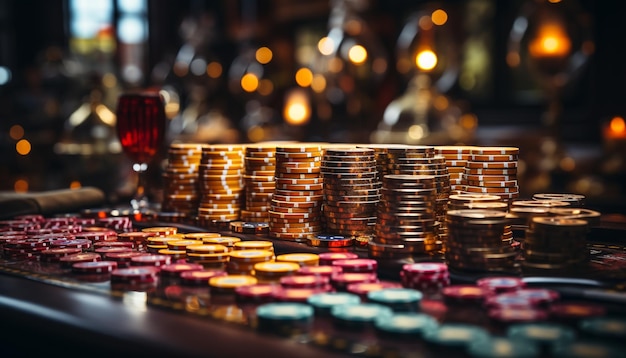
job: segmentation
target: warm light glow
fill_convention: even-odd
[[[112,73],[107,73],[103,75],[102,80],[103,85],[108,88],[114,88],[117,84],[117,77]]]
[[[222,65],[218,62],[213,61],[209,63],[206,70],[207,74],[210,78],[219,78],[222,74],[223,70]]]
[[[284,118],[286,122],[292,125],[301,125],[306,124],[309,120],[311,114],[310,105],[307,97],[305,92],[301,90],[292,90],[287,96],[283,113]]]
[[[372,63],[372,70],[373,72],[381,75],[385,73],[387,70],[388,65],[386,60],[382,58],[376,58]]]
[[[423,16],[419,19],[418,24],[420,28],[421,29],[426,31],[432,29],[433,23],[431,17],[427,16]]]
[[[82,185],[81,185],[80,181],[72,181],[70,184],[70,189],[76,189],[81,188]]]
[[[256,52],[255,57],[258,62],[262,64],[266,64],[270,62],[273,58],[273,54],[271,50],[267,47],[260,47]]]
[[[324,91],[326,87],[326,80],[324,76],[319,74],[314,76],[311,85],[312,90],[317,93],[320,93]]]
[[[573,158],[569,157],[565,156],[567,157],[563,157],[559,163],[559,167],[560,166],[562,170],[567,171],[572,171],[575,169],[576,165],[575,161]]]
[[[14,182],[14,191],[18,193],[23,193],[27,192],[29,187],[29,183],[25,180],[21,179],[19,179]]]
[[[9,133],[10,137],[14,140],[18,140],[22,138],[24,135],[24,130],[22,126],[17,124],[15,125],[14,125],[10,128]]]
[[[241,83],[240,83],[243,90],[247,92],[253,92],[257,89],[259,85],[259,81],[256,75],[251,73],[246,73],[241,79]]]
[[[356,64],[361,64],[365,62],[368,56],[367,51],[363,46],[359,45],[356,45],[351,47],[348,53],[348,58],[349,56],[350,61]]]
[[[448,108],[449,104],[449,102],[446,96],[442,95],[439,95],[434,99],[433,104],[436,109],[440,111],[443,111]]]
[[[318,41],[318,49],[322,55],[329,55],[333,53],[335,45],[333,40],[328,37],[324,37]]]
[[[438,25],[440,26],[445,24],[446,23],[448,19],[448,15],[444,10],[440,9],[434,11],[431,15],[431,19],[433,24]]]
[[[506,61],[509,67],[514,68],[519,66],[521,61],[520,56],[518,52],[517,52],[512,51],[508,52],[506,57]]]
[[[425,50],[418,53],[416,57],[416,64],[418,68],[422,70],[429,71],[433,69],[437,64],[438,59],[436,55],[433,51],[429,50]]]
[[[252,142],[255,143],[255,142],[259,142],[265,139],[265,131],[261,126],[255,125],[250,128],[247,132],[248,139]]]
[[[562,25],[555,23],[547,23],[540,27],[535,38],[529,42],[529,51],[531,55],[537,58],[544,58],[549,57],[553,58],[564,57],[569,54],[571,47],[571,42]]]
[[[328,71],[332,73],[336,73],[340,72],[343,68],[343,62],[340,58],[334,57],[335,58],[331,58],[328,62]]]
[[[626,123],[624,119],[624,118],[617,116],[612,118],[609,125],[610,129],[613,133],[620,134],[625,133],[626,131]]]
[[[295,77],[295,79],[297,84],[302,87],[306,87],[311,86],[313,79],[313,74],[311,70],[307,68],[301,68],[296,72]]]
[[[418,140],[424,137],[424,128],[418,125],[413,125],[409,127],[408,132],[409,137],[414,140]]]
[[[95,110],[96,112],[104,123],[108,125],[113,126],[116,124],[116,117],[115,113],[114,113],[104,105],[100,104],[96,106]]]
[[[477,127],[478,121],[476,115],[472,114],[466,114],[462,115],[459,122],[462,127],[466,129],[473,129]]]
[[[560,0],[549,0],[547,1],[554,4],[559,3],[562,1]]]
[[[16,150],[18,154],[22,155],[26,155],[30,153],[31,149],[31,145],[29,141],[25,139],[20,139],[16,144]]]

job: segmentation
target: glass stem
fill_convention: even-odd
[[[133,209],[140,209],[144,208],[148,206],[148,200],[146,192],[146,178],[147,164],[143,163],[139,164],[135,164],[133,167],[137,174],[137,185],[136,189],[135,194],[131,202]]]

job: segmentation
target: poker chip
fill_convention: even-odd
[[[119,268],[124,268],[130,266],[131,260],[134,257],[148,255],[148,254],[144,252],[132,251],[123,251],[119,252],[108,252],[104,253],[104,258],[109,261],[113,261],[117,262]]]
[[[606,307],[599,304],[587,302],[573,302],[557,302],[552,304],[549,309],[550,316],[554,320],[564,322],[577,322],[583,319],[602,316],[606,315],[607,311]]]
[[[236,288],[243,286],[253,285],[258,283],[258,281],[255,277],[247,275],[230,275],[212,277],[209,280],[209,285],[212,293],[234,294]]]
[[[596,357],[600,358],[619,357],[624,357],[623,346],[606,344],[606,343],[590,341],[575,341],[577,342],[572,342],[555,345],[551,352],[552,355],[556,357],[581,358]]]
[[[541,352],[537,346],[523,341],[517,341],[503,337],[490,337],[487,339],[482,339],[478,341],[470,343],[466,352],[472,357],[481,358],[530,358],[539,357]]]
[[[300,265],[294,262],[261,262],[254,265],[255,277],[261,281],[275,281],[280,280],[281,277],[288,276],[293,274],[299,270]]]
[[[307,238],[307,244],[312,247],[333,248],[342,248],[349,247],[353,246],[354,241],[354,237],[348,237],[332,235],[318,235],[314,237]]]
[[[476,303],[482,303],[485,299],[490,293],[488,289],[474,285],[467,285],[457,284],[455,285],[451,285],[443,288],[441,292],[443,296],[445,301],[449,302],[453,302]]]
[[[331,275],[331,285],[338,291],[346,291],[348,286],[348,285],[358,283],[374,283],[380,281],[375,273],[346,273],[342,272],[342,273]]]
[[[337,266],[327,265],[321,265],[317,266],[307,266],[299,267],[295,274],[297,275],[301,275],[308,276],[306,275],[321,276],[325,276],[329,278],[335,274],[342,273],[342,268]]]
[[[506,277],[497,276],[493,277],[487,277],[480,279],[476,281],[477,286],[485,288],[495,293],[499,293],[513,291],[522,288],[526,286],[525,282],[519,277]]]
[[[244,234],[263,235],[267,235],[269,231],[269,224],[266,222],[244,222],[239,221],[235,222],[231,222],[230,225],[231,231],[237,233]],[[260,218],[269,218],[265,212],[266,211],[262,211]],[[252,214],[248,213],[248,218],[253,217]],[[242,209],[242,216],[244,211]]]
[[[424,332],[423,339],[429,344],[438,347],[443,347],[453,349],[460,349],[465,350],[471,344],[474,342],[481,342],[487,340],[490,336],[488,332],[483,328],[475,325],[458,323],[443,323],[435,329]]]
[[[184,271],[180,273],[181,283],[185,285],[198,286],[209,286],[209,280],[214,277],[225,276],[227,275],[226,271],[220,270],[204,270],[194,270]]]
[[[279,302],[293,302],[306,303],[309,297],[316,294],[324,292],[330,292],[332,288],[328,285],[314,288],[302,287],[282,287],[274,292],[274,299]]]
[[[181,274],[188,271],[198,271],[203,270],[203,266],[198,264],[182,263],[176,263],[172,264],[161,265],[159,272],[162,277],[167,277],[180,278]]]
[[[235,296],[237,301],[241,303],[262,303],[273,302],[275,298],[276,291],[280,290],[280,285],[274,284],[254,284],[252,285],[242,286],[235,288]]]
[[[317,266],[319,262],[319,257],[317,254],[309,253],[291,253],[287,254],[277,255],[275,259],[278,262],[288,262],[295,263],[301,266]]]
[[[364,259],[357,258],[353,259],[345,259],[333,260],[330,265],[341,267],[343,273],[375,273],[378,267],[378,262],[373,259]]]
[[[540,306],[545,307],[550,305],[559,299],[560,295],[557,291],[548,289],[538,288],[523,288],[511,292],[505,293],[498,295],[506,298],[508,296],[521,297],[529,300],[533,306]]]
[[[113,261],[92,261],[88,262],[77,262],[72,265],[72,272],[82,274],[95,274],[112,273],[117,267],[117,263]]]
[[[541,349],[547,349],[549,350],[557,345],[569,343],[575,340],[576,336],[576,332],[571,328],[567,326],[559,324],[546,322],[541,322],[539,323],[522,323],[509,326],[506,333],[508,337],[514,340],[522,340],[531,342],[539,345]]]
[[[490,319],[506,324],[528,323],[545,321],[550,317],[546,310],[530,306],[529,305],[525,306],[523,302],[515,303],[507,302],[495,308],[488,309],[488,315]]]
[[[251,240],[247,241],[241,241],[234,243],[233,248],[235,250],[265,250],[273,252],[274,248],[272,241],[258,240]]]
[[[275,334],[283,336],[294,336],[301,333],[309,331],[311,327],[314,315],[313,307],[309,305],[301,303],[283,302],[276,303],[268,303],[261,305],[256,309],[257,325],[257,331]]]
[[[378,290],[372,290],[367,293],[367,300],[372,303],[381,304],[391,308],[394,312],[414,312],[419,310],[419,305],[423,295],[420,291],[408,288],[385,288]]]
[[[281,277],[279,281],[281,286],[288,288],[324,288],[327,286],[329,286],[330,280],[327,276],[313,275],[295,275],[289,276]]]
[[[354,294],[360,297],[363,302],[366,302],[368,299],[368,292],[375,291],[390,288],[401,288],[401,285],[395,282],[387,281],[380,281],[378,282],[361,282],[349,284],[346,286],[346,292]]]
[[[73,264],[83,262],[90,262],[101,261],[102,257],[96,253],[77,253],[70,255],[64,256],[59,258],[59,261],[63,267],[67,268],[71,268]]]
[[[157,226],[155,227],[148,227],[141,229],[142,232],[151,234],[153,236],[166,236],[176,234],[178,230],[177,227],[171,226]]]
[[[153,266],[157,267],[170,264],[173,259],[168,255],[161,255],[155,254],[157,255],[144,255],[132,257],[130,261],[130,266]]]
[[[306,302],[314,308],[316,314],[321,315],[330,315],[332,307],[342,305],[355,305],[361,303],[361,299],[356,295],[350,293],[336,292],[325,292],[315,294],[308,297]]]
[[[391,338],[406,338],[413,339],[420,338],[425,332],[437,329],[439,325],[437,321],[431,316],[423,313],[403,312],[399,313],[395,312],[390,316],[384,316],[375,319],[375,327],[379,333],[380,332]]]
[[[40,251],[40,257],[42,261],[53,262],[59,262],[61,258],[67,256],[80,253],[83,251],[79,248],[72,248],[69,247],[65,248],[53,248],[46,250]]]
[[[388,307],[383,305],[372,303],[360,303],[358,304],[336,305],[330,308],[330,313],[333,319],[333,323],[338,327],[354,329],[363,329],[367,327],[373,327],[376,320],[386,317],[390,317],[393,315],[393,311]]]

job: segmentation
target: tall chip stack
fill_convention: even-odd
[[[322,146],[317,144],[297,143],[293,144],[281,144],[276,147],[276,166],[275,177],[276,187],[271,202],[269,214],[269,237],[279,239],[294,241],[305,241],[309,238],[314,238],[322,232],[321,219],[321,208],[323,200],[323,181],[321,173]]]
[[[513,273],[518,271],[517,251],[512,244],[513,238],[502,238],[506,227],[510,225],[506,212],[496,210],[474,209],[463,209],[459,210],[448,210],[446,221],[448,229],[448,239],[446,243],[445,256],[446,262],[450,268],[465,271],[480,271]]]
[[[242,199],[244,198],[243,172],[244,168],[244,145],[234,144],[232,145],[203,145],[199,174],[201,198],[198,210],[198,224],[203,227],[213,229],[228,229],[230,221],[239,220]]]
[[[168,149],[167,158],[167,166],[162,175],[164,183],[164,193],[161,212],[176,212],[191,218],[196,215],[200,198],[199,183],[198,174],[202,151],[202,144],[172,143]]]
[[[376,222],[376,210],[379,199],[379,185],[377,177],[377,170],[374,150],[366,148],[342,147],[327,147],[322,160],[322,170],[324,194],[324,203],[322,212],[326,230],[330,234],[356,238],[361,237],[369,237],[373,235]]]
[[[467,184],[464,192],[478,194],[487,194],[499,196],[501,200],[509,204],[513,200],[519,198],[519,189],[517,176],[519,152],[519,148],[515,147],[473,147],[465,171],[465,177]]]
[[[369,257],[380,259],[396,259],[422,257],[427,257],[437,249],[437,223],[435,214],[436,190],[436,181],[434,176],[418,175],[399,175],[389,174],[384,176],[380,200],[378,205],[375,235],[369,245]]]
[[[245,194],[245,208],[241,210],[241,220],[245,222],[268,222],[269,218],[269,210],[272,196],[276,187],[274,178],[276,165],[275,154],[275,144],[269,144],[261,143],[257,144],[246,145],[244,162],[245,166],[244,183],[246,189]]]

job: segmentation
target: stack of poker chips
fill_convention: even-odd
[[[197,144],[173,143],[168,150],[167,157],[167,165],[162,175],[164,183],[164,193],[161,211],[166,212],[174,212],[183,214],[191,218],[196,215],[200,194],[198,186],[198,172],[202,151],[202,144]]]
[[[433,294],[437,292],[442,288],[450,284],[450,278],[447,264],[442,262],[422,262],[420,263],[406,264],[402,266],[402,270],[400,273],[401,282],[403,287],[411,288],[422,291],[426,294]]]
[[[398,175],[388,174],[383,179],[383,186],[381,190],[381,196],[377,211],[377,218],[375,236],[369,244],[369,255],[375,258],[406,258],[414,256],[427,256],[437,248],[437,223],[435,215],[436,187],[436,181],[433,176],[419,175]]]
[[[326,148],[322,161],[321,171],[323,178],[324,202],[322,211],[326,229],[329,234],[353,237],[371,236],[374,232],[374,226],[376,222],[376,210],[379,198],[379,191],[380,185],[377,180],[376,162],[373,149],[364,148],[334,147],[336,148]]]
[[[447,263],[450,268],[469,271],[490,271],[509,272],[516,271],[517,264],[516,260],[517,252],[512,243],[513,237],[502,238],[506,227],[510,224],[506,212],[496,210],[474,209],[465,209],[461,210],[448,210],[446,221],[448,229],[448,240],[446,244],[445,257]]]
[[[464,178],[467,184],[463,192],[489,194],[498,196],[503,201],[509,203],[513,200],[519,198],[519,189],[517,175],[519,148],[515,147],[473,147],[468,161],[466,166]]]
[[[448,170],[450,181],[450,190],[452,194],[456,194],[463,193],[467,184],[467,181],[465,177],[465,170],[471,154],[472,146],[436,146],[435,150],[438,156],[443,156],[445,159],[446,166]]]
[[[570,206],[567,202],[552,200],[515,200],[511,202],[510,216],[513,220],[513,224],[525,230],[529,225],[533,217],[546,216],[554,216],[550,213],[550,209],[555,208],[562,208]]]
[[[568,203],[570,207],[578,207],[576,208],[584,207],[585,203],[585,196],[580,194],[566,193],[535,193],[532,198],[534,200],[554,200]]]
[[[241,211],[241,220],[245,222],[267,222],[269,218],[268,210],[269,210],[271,198],[276,187],[274,178],[276,165],[275,154],[275,145],[262,143],[254,145],[247,145],[245,151],[245,167],[244,182],[246,190],[245,195],[245,209]]]
[[[275,177],[276,187],[271,202],[269,213],[269,237],[279,239],[294,241],[305,241],[311,237],[315,237],[322,232],[321,217],[321,208],[323,200],[323,181],[321,173],[322,146],[318,144],[303,144],[281,144],[276,147],[276,166]]]
[[[225,224],[239,219],[244,187],[242,178],[244,166],[243,156],[244,152],[243,145],[203,145],[199,174],[201,198],[198,210],[198,224],[203,227],[212,228],[221,228]]]
[[[554,270],[562,270],[576,267],[587,262],[589,258],[589,249],[587,245],[588,221],[564,217],[534,217],[526,231],[524,241],[522,245],[523,260],[522,265],[523,269]]]

